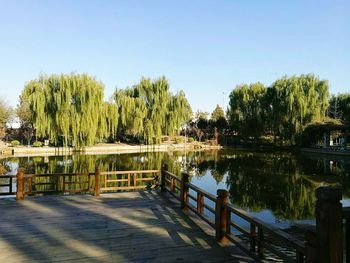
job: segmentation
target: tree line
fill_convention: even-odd
[[[226,111],[218,105],[211,114],[201,111],[193,112],[184,92],[171,93],[169,82],[164,76],[156,79],[143,78],[135,85],[122,89],[116,89],[109,101],[104,101],[104,84],[92,77],[85,74],[76,74],[46,75],[42,74],[37,79],[29,81],[25,86],[20,96],[18,107],[14,110],[7,106],[4,101],[0,99],[0,138],[4,137],[7,123],[17,115],[21,128],[17,131],[17,137],[23,138],[29,142],[34,139],[49,139],[52,145],[63,146],[85,147],[100,142],[108,142],[119,141],[152,144],[161,143],[164,136],[175,137],[179,135],[190,136],[200,141],[221,137],[233,137],[245,142],[260,142],[267,141],[276,144],[298,144],[305,129],[310,124],[333,120],[339,123],[350,124],[350,93],[330,95],[328,81],[320,79],[312,74],[279,78],[267,87],[263,83],[239,84],[230,92],[229,105]]]
[[[242,84],[235,87],[230,94],[227,113],[230,129],[238,136],[246,140],[253,140],[257,141],[263,137],[270,137],[276,143],[297,144],[306,126],[315,122],[322,122],[329,118],[340,118],[344,123],[348,123],[350,119],[350,94],[341,94],[330,97],[328,80],[320,80],[320,79],[312,74],[280,78],[274,82],[268,87],[259,82],[250,84]]]
[[[32,136],[49,139],[52,144],[57,145],[80,147],[90,146],[100,141],[113,141],[117,139],[131,140],[148,144],[160,143],[162,135],[174,136],[179,134],[183,123],[188,122],[192,115],[192,110],[182,90],[176,94],[171,94],[168,80],[164,77],[153,80],[144,77],[137,85],[123,89],[117,89],[109,101],[104,101],[104,84],[92,77],[85,74],[62,74],[60,75],[40,75],[38,79],[30,81],[26,84],[20,97],[20,101],[17,111],[23,133],[29,141]]]

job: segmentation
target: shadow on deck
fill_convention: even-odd
[[[154,191],[141,191],[106,194],[96,197],[85,195],[28,197],[24,201],[16,202],[12,199],[0,199],[0,262],[54,262],[58,261],[81,262],[254,262],[234,245],[221,246],[215,241],[214,230],[201,221],[192,212],[182,212],[179,203],[168,195]]]

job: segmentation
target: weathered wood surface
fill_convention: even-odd
[[[182,212],[179,203],[171,199],[168,194],[161,194],[155,191],[129,192],[110,194],[103,194],[99,197],[84,195],[60,196],[30,197],[23,201],[17,202],[13,199],[0,199],[0,262],[54,262],[58,261],[75,262],[249,262],[253,261],[233,245],[220,246],[215,240],[215,232],[190,212]]]

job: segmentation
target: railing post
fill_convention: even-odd
[[[251,252],[255,252],[256,250],[256,227],[254,223],[250,223],[250,250]]]
[[[24,198],[24,169],[22,168],[18,168],[17,176],[16,189],[17,187],[16,196],[16,200],[23,200]]]
[[[180,198],[181,206],[182,209],[187,210],[188,208],[188,192],[189,190],[187,186],[186,185],[189,181],[189,175],[187,173],[183,173],[182,175],[181,186]]]
[[[201,214],[204,212],[204,197],[202,193],[198,192],[197,193],[197,212]]]
[[[346,218],[345,233],[345,248],[346,262],[349,263],[350,261],[350,218]]]
[[[168,171],[168,166],[167,164],[163,164],[161,171],[161,192],[164,192],[162,193],[166,192],[166,176],[165,171]]]
[[[258,234],[257,245],[258,249],[257,247],[258,256],[259,258],[263,258],[264,256],[264,233],[262,228],[258,227]]]
[[[305,259],[305,255],[299,251],[296,251],[296,263],[302,263],[306,260],[303,259]]]
[[[95,191],[94,195],[96,196],[100,196],[100,190],[101,184],[100,180],[101,176],[99,175],[101,175],[100,170],[99,168],[95,168]]]
[[[9,193],[12,194],[13,194],[13,186],[12,185],[13,181],[13,177],[10,177],[9,180]]]
[[[171,179],[171,186],[170,184],[171,192],[173,192],[174,194],[175,190],[175,180],[172,176]]]
[[[224,233],[228,231],[229,228],[230,230],[230,225],[229,216],[230,214],[226,206],[228,203],[229,198],[229,194],[227,190],[223,189],[218,189],[217,192],[217,196],[215,208],[215,221],[216,239],[219,243],[225,240],[225,238]]]
[[[343,243],[342,220],[342,204],[339,202],[342,198],[342,189],[338,187],[325,186],[323,187],[319,187],[316,191],[316,195],[317,199],[316,204],[316,234],[317,262],[321,263],[326,262],[338,263],[343,262],[343,251],[342,247]]]
[[[317,247],[316,233],[314,229],[308,229],[305,234],[305,262],[308,263],[312,263],[317,262],[317,250],[316,245]]]

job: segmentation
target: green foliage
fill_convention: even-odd
[[[256,139],[264,135],[273,135],[294,144],[297,137],[300,136],[305,126],[311,122],[324,119],[327,110],[329,94],[328,87],[328,82],[324,80],[320,80],[313,75],[309,74],[300,76],[284,77],[275,81],[271,86],[266,88],[262,83],[254,83],[249,85],[245,84],[239,85],[231,92],[228,112],[229,126],[241,136],[247,138],[252,137]]]
[[[208,129],[209,125],[209,113],[207,112],[197,111],[195,117],[196,124],[198,129],[203,130]]]
[[[42,142],[38,141],[36,141],[31,145],[34,147],[42,147]]]
[[[264,106],[265,98],[267,91],[263,84],[259,83],[254,83],[249,85],[245,84],[239,85],[231,92],[230,97],[228,115],[230,125],[232,129],[236,131],[244,137],[248,137],[251,136],[255,137],[260,135],[264,128]]]
[[[168,80],[163,77],[152,81],[147,78],[143,78],[140,82],[131,88],[127,88],[123,90],[115,90],[114,98],[119,110],[120,120],[118,128],[118,136],[128,135],[143,139],[147,144],[160,143],[162,135],[174,136],[179,134],[183,124],[189,121],[192,115],[192,111],[183,91],[181,91],[174,95],[170,93]]]
[[[175,139],[175,143],[178,144],[184,143],[182,142],[184,141],[182,137],[176,137]]]
[[[183,124],[191,118],[192,114],[191,108],[182,90],[174,95],[170,93],[168,81],[163,77],[153,81],[144,78],[135,86],[121,90],[116,90],[112,100],[108,102],[103,101],[104,84],[85,74],[66,74],[48,76],[42,75],[37,79],[27,83],[20,97],[20,103],[17,109],[17,114],[20,119],[22,134],[29,141],[36,131],[37,137],[47,138],[55,145],[73,146],[79,148],[92,145],[96,142],[106,139],[113,141],[117,138],[131,138],[135,141],[144,141],[149,144],[160,143],[162,135],[174,136],[179,134]]]
[[[170,139],[169,136],[163,136],[162,138],[162,142],[169,142]]]
[[[20,123],[20,132],[21,136],[25,138],[29,146],[30,142],[30,141],[34,134],[34,126],[32,116],[32,112],[31,112],[29,100],[28,95],[26,92],[22,92],[22,94],[20,97],[20,102],[18,106],[17,105],[16,113]]]
[[[211,122],[211,126],[215,128],[215,126],[218,130],[222,130],[226,128],[227,126],[227,122],[224,111],[218,104],[212,113],[210,121]]]
[[[21,97],[28,99],[31,115],[30,119],[34,125],[38,137],[47,137],[55,144],[62,140],[65,146],[72,145],[79,147],[89,146],[95,143],[95,138],[101,139],[106,133],[105,126],[109,127],[106,120],[103,117],[104,106],[103,101],[103,91],[104,87],[102,83],[87,75],[72,74],[68,75],[63,74],[61,75],[54,75],[48,76],[42,75],[36,80],[31,81],[26,85]]]
[[[21,145],[19,144],[21,143],[17,140],[12,140],[11,142],[11,146],[14,147]]]
[[[13,116],[13,112],[12,108],[8,106],[6,102],[1,98],[0,99],[0,139],[2,139],[4,137],[6,128],[6,124],[11,121],[11,120]]]
[[[217,104],[216,108],[214,110],[211,115],[211,120],[215,122],[216,121],[220,119],[221,118],[225,118],[225,114],[223,109]]]
[[[194,138],[190,137],[188,139],[189,144],[190,143],[191,143],[195,141]]]
[[[327,115],[332,118],[341,120],[344,124],[350,124],[350,93],[343,93],[341,94],[333,95],[330,100],[329,106],[327,111]]]
[[[313,121],[323,120],[328,106],[329,93],[328,82],[324,80],[320,80],[312,75],[302,75],[298,77],[294,76],[289,78],[285,77],[274,82],[271,87],[273,95],[270,104],[274,114],[273,125],[274,133],[293,142],[296,136],[299,136],[304,129],[305,125]]]
[[[311,122],[307,124],[303,132],[300,137],[301,143],[304,146],[314,146],[319,142],[324,140],[323,135],[324,137],[324,132],[329,131],[335,130],[343,126],[340,120],[338,119],[334,119],[327,117],[323,119],[325,120]]]

